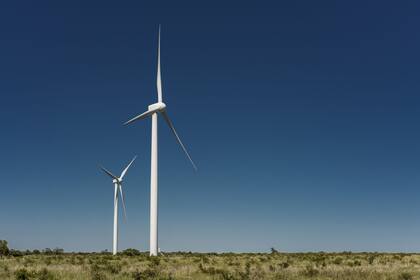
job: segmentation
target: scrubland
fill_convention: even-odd
[[[155,257],[150,257],[145,253],[140,253],[134,250],[128,250],[116,256],[106,253],[53,253],[49,254],[39,253],[30,253],[18,255],[0,256],[0,279],[4,280],[13,279],[37,279],[41,280],[64,279],[89,279],[96,280],[117,279],[121,280],[136,279],[228,279],[232,280],[241,279],[288,279],[292,280],[303,279],[328,279],[347,280],[360,279],[383,280],[405,280],[420,279],[420,254],[352,253],[348,252],[338,253],[280,253],[276,252],[264,254],[235,254],[231,253],[219,254],[177,253],[167,253],[163,256]]]

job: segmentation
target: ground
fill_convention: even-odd
[[[352,253],[299,253],[293,254],[273,252],[269,254],[206,254],[184,253],[168,253],[163,256],[151,258],[144,254],[122,254],[115,256],[106,253],[100,254],[73,254],[69,253],[51,254],[28,254],[30,255],[0,257],[0,280],[17,279],[37,279],[41,280],[64,279],[87,279],[91,280],[121,279],[198,279],[288,279],[292,280],[303,279],[338,279],[351,280],[355,279],[402,280],[420,279],[420,254],[412,254]]]

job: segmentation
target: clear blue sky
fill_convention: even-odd
[[[150,122],[140,122],[130,127],[121,124],[146,109],[155,99],[157,25],[162,22],[162,69],[164,98],[175,125],[200,170],[195,174],[164,122],[160,121],[160,229],[160,247],[165,251],[267,251],[271,246],[283,251],[420,251],[420,130],[419,67],[420,63],[419,4],[415,1],[314,1],[238,2],[160,2],[152,5],[133,1],[116,2],[96,1],[3,1],[0,5],[0,192],[0,239],[7,239],[14,249],[60,247],[70,251],[97,251],[110,248],[112,240],[112,182],[97,169],[99,162],[117,174],[136,153],[140,156],[126,178],[125,187],[129,223],[120,223],[120,248],[148,249],[149,221]]]

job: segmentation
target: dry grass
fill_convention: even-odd
[[[143,254],[136,256],[119,255],[114,257],[108,254],[69,254],[47,255],[29,255],[17,257],[0,257],[0,280],[17,279],[36,279],[43,280],[64,279],[91,279],[96,280],[119,279],[195,279],[199,280],[210,279],[288,279],[292,280],[303,279],[325,279],[350,280],[359,279],[382,280],[409,280],[420,279],[420,255],[416,254],[336,253],[312,253],[290,254],[277,253],[269,254],[199,254],[173,253],[157,258],[151,258]]]

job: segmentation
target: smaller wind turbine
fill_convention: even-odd
[[[105,167],[100,166],[103,172],[110,176],[113,180],[114,186],[114,215],[113,238],[113,255],[116,255],[118,250],[118,196],[119,198],[118,191],[120,194],[123,207],[125,221],[126,219],[126,210],[122,188],[122,185],[123,179],[128,170],[137,157],[136,155],[132,160],[122,172],[119,178],[111,173],[111,172],[104,168]]]

